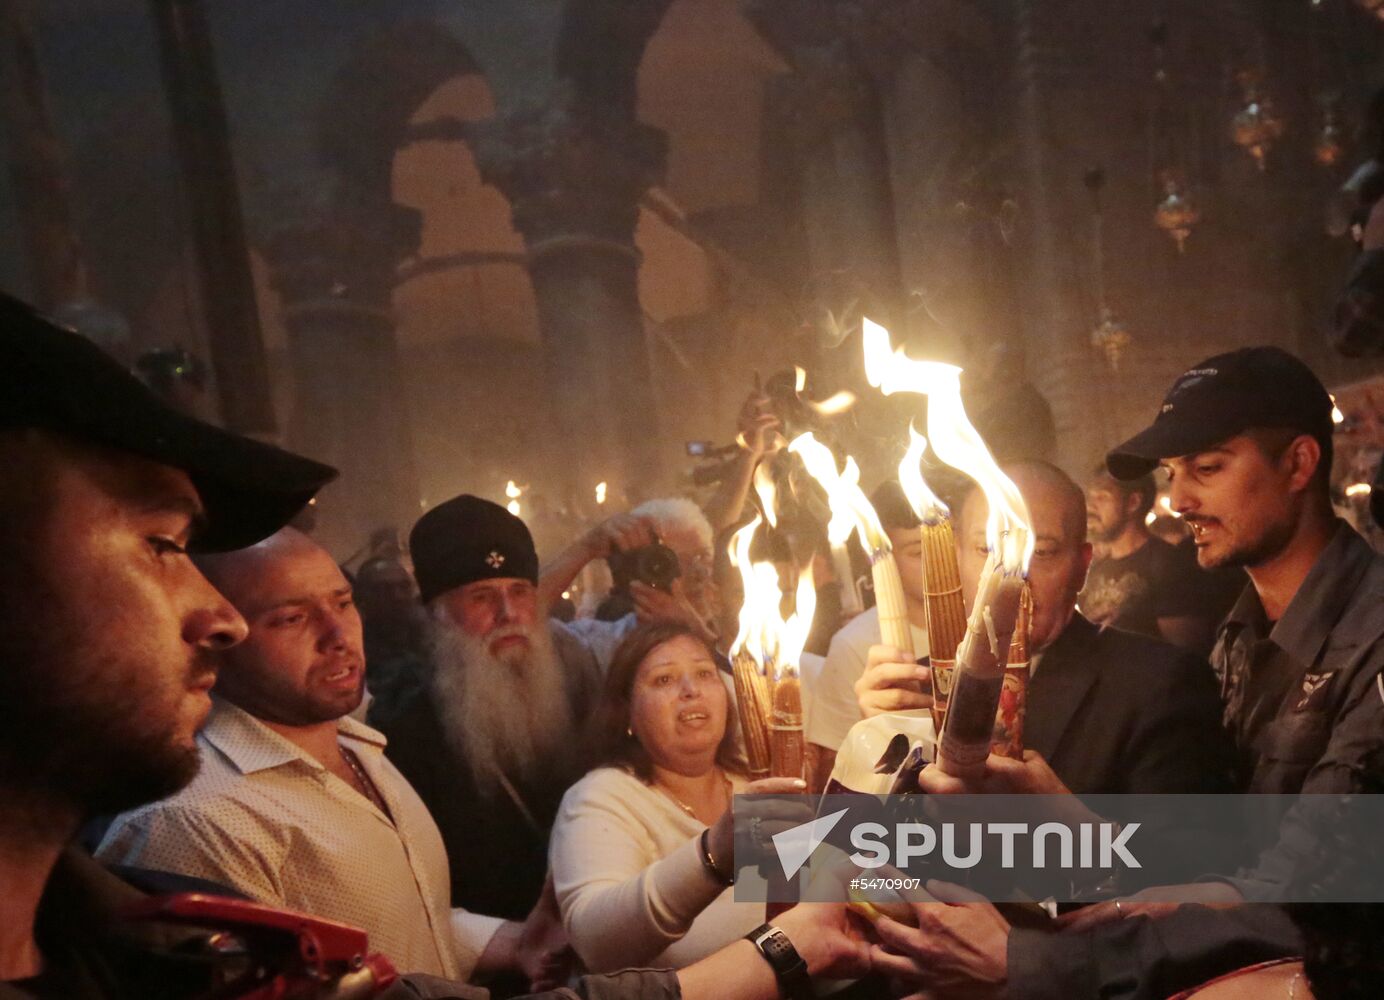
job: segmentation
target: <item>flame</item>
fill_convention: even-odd
[[[857,401],[856,395],[848,390],[840,390],[825,400],[818,402],[806,401],[808,405],[819,415],[823,417],[830,417],[838,415],[850,409]]]
[[[607,483],[603,481],[597,484],[595,488],[595,502],[599,505],[606,503],[607,489]]]
[[[1005,572],[1026,572],[1035,545],[1030,520],[1023,498],[1011,480],[1003,474],[964,411],[960,388],[960,367],[909,358],[903,349],[891,350],[889,331],[867,318],[862,320],[866,378],[886,395],[902,392],[920,393],[929,396],[927,435],[935,452],[943,461],[965,473],[981,487],[988,504],[986,541]]]
[[[522,495],[523,490],[516,485],[515,481],[509,480],[506,486],[505,493],[506,497],[516,500]]]
[[[795,676],[798,672],[801,656],[810,632],[815,612],[816,591],[810,559],[801,569],[795,593],[794,609],[783,625],[776,664],[777,676]]]
[[[1362,482],[1353,484],[1347,487],[1344,492],[1347,497],[1353,497],[1357,496],[1368,495],[1372,492],[1372,488],[1371,484]]]
[[[853,458],[847,457],[844,470],[838,472],[834,455],[826,445],[816,440],[812,432],[804,432],[789,444],[788,451],[798,455],[809,473],[825,490],[831,515],[827,528],[829,541],[835,545],[844,544],[852,530],[859,530],[864,547],[872,554],[891,551],[889,540],[872,506],[859,485],[860,471]]]
[[[745,595],[739,617],[739,631],[731,649],[732,655],[747,652],[763,670],[775,677],[796,673],[815,612],[816,594],[810,563],[800,572],[792,613],[785,618],[782,607],[784,598],[778,569],[772,561],[752,561],[749,555],[753,541],[758,531],[776,526],[776,490],[772,476],[765,465],[760,465],[755,473],[754,488],[762,506],[751,522],[734,533],[729,546],[730,559],[741,575]]]
[[[771,561],[751,562],[750,550],[754,537],[765,523],[763,517],[757,514],[752,521],[734,533],[729,545],[730,560],[740,573],[744,589],[744,597],[739,617],[739,631],[730,651],[733,657],[743,652],[751,656],[761,669],[775,677],[796,674],[815,612],[816,594],[810,562],[800,572],[792,613],[785,619],[782,613],[783,596],[778,569]]]
[[[795,365],[795,392],[800,394],[805,390],[807,373],[801,366]]]
[[[909,424],[910,445],[898,468],[898,480],[909,503],[915,514],[926,523],[933,524],[951,515],[947,505],[931,491],[921,473],[922,456],[927,446],[927,439]]]

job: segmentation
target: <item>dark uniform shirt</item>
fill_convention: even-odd
[[[1212,657],[1225,705],[1224,721],[1236,743],[1246,790],[1260,793],[1341,795],[1378,790],[1384,777],[1384,561],[1343,521],[1277,623],[1268,622],[1256,592],[1249,587],[1224,623]],[[1301,944],[1290,920],[1279,906],[1245,906],[1222,911],[1186,905],[1161,920],[1127,920],[1078,936],[1015,929],[1009,939],[1009,988],[1014,995],[1040,1000],[1080,996],[1139,998],[1163,997],[1256,961],[1300,953]],[[1227,879],[1250,902],[1282,899],[1286,887],[1321,877],[1322,856],[1339,851],[1332,828],[1304,797],[1308,807],[1291,809],[1281,825],[1266,830],[1272,842],[1253,867]],[[1361,854],[1378,849],[1370,844],[1355,844]]]
[[[1374,786],[1369,773],[1379,767],[1378,754],[1384,744],[1384,686],[1379,675],[1384,667],[1384,560],[1343,521],[1277,623],[1268,622],[1255,589],[1248,587],[1224,623],[1211,659],[1221,684],[1226,723],[1240,753],[1244,789],[1253,793],[1350,793]]]

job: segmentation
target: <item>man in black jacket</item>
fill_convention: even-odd
[[[1213,793],[1231,790],[1229,745],[1219,723],[1220,707],[1213,673],[1205,660],[1161,641],[1091,624],[1075,607],[1091,558],[1084,493],[1062,470],[1043,462],[1025,461],[1004,467],[1022,494],[1033,522],[1036,546],[1028,577],[1035,604],[1029,637],[1033,671],[1028,690],[1024,742],[1031,752],[1028,774],[1043,775],[1044,791],[1070,790],[1079,794]],[[964,504],[957,523],[963,591],[969,606],[986,556],[984,493],[976,488]],[[862,712],[876,714],[880,703],[869,695],[891,683],[898,668],[888,647],[874,647],[860,686]],[[899,707],[924,707],[927,697],[901,690],[890,693],[909,702]]]
[[[1241,966],[1301,952],[1302,943],[1281,906],[1237,904],[1324,898],[1318,890],[1360,891],[1343,879],[1368,874],[1377,849],[1332,821],[1338,809],[1317,810],[1318,801],[1345,807],[1384,786],[1384,559],[1332,513],[1328,484],[1332,442],[1331,401],[1323,386],[1302,362],[1278,348],[1258,347],[1208,358],[1177,378],[1152,425],[1107,456],[1112,474],[1132,478],[1161,463],[1170,471],[1173,507],[1192,525],[1201,566],[1243,565],[1252,583],[1223,625],[1212,660],[1221,684],[1225,724],[1235,739],[1245,791],[1304,795],[1278,826],[1263,830],[1268,848],[1233,876],[1210,876],[1193,886],[1166,887],[1077,914],[1062,935],[1013,929],[987,904],[936,910],[921,934],[884,925],[882,935],[897,955],[879,966],[922,987],[969,984],[977,997],[1007,991],[1036,1000],[1069,996],[1164,997]]]

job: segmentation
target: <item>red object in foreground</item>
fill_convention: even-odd
[[[228,972],[206,995],[206,1000],[366,1000],[379,994],[396,980],[399,974],[383,955],[367,953],[368,939],[365,930],[310,915],[216,895],[193,893],[150,897],[124,910],[128,918],[204,928],[210,933],[204,944],[210,954],[226,957]]]

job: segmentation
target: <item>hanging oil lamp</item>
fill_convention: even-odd
[[[1154,218],[1158,227],[1170,235],[1176,243],[1179,252],[1185,252],[1185,243],[1201,216],[1200,209],[1182,184],[1176,171],[1169,169],[1161,172],[1160,177],[1164,196],[1155,209]]]
[[[1347,138],[1340,114],[1340,95],[1336,93],[1322,95],[1319,100],[1322,110],[1322,123],[1313,145],[1314,160],[1321,166],[1329,168],[1338,165],[1342,160],[1346,151]]]
[[[1275,141],[1283,135],[1286,123],[1275,113],[1271,100],[1262,92],[1260,72],[1253,70],[1244,70],[1236,75],[1244,94],[1244,104],[1232,120],[1231,135],[1234,142],[1243,148],[1254,158],[1259,169],[1265,171],[1267,153]]]

